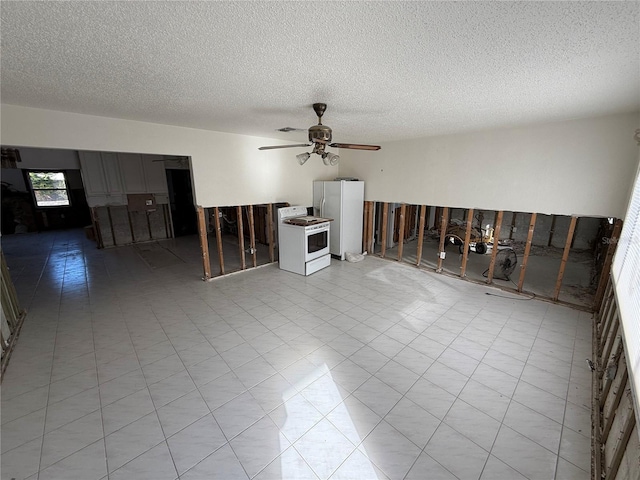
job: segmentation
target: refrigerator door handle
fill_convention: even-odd
[[[322,217],[324,217],[325,205],[325,197],[323,197],[321,202],[320,215]]]

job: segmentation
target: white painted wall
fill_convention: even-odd
[[[513,128],[385,143],[379,152],[341,151],[340,176],[353,176],[365,181],[365,200],[461,207],[471,207],[492,210],[496,209],[551,214],[624,217],[638,161],[638,147],[633,138],[634,130],[640,127],[640,116],[636,113],[562,122],[519,128]]]
[[[310,206],[312,202],[312,180],[333,179],[338,173],[338,167],[326,167],[318,156],[314,156],[303,166],[298,165],[294,155],[300,152],[289,149],[268,151],[258,151],[258,146],[274,144],[274,139],[238,135],[165,125],[9,105],[1,105],[1,144],[13,146],[141,153],[191,156],[196,203],[204,207],[283,202]],[[283,141],[275,140],[276,144]]]
[[[331,180],[337,176],[353,176],[365,181],[366,200],[520,211],[567,215],[624,217],[632,183],[638,163],[638,148],[633,138],[633,130],[640,127],[639,114],[626,114],[540,125],[385,143],[379,152],[342,150],[340,167],[325,167],[316,155],[303,166],[298,165],[293,150],[257,151],[258,146],[274,143],[274,139],[238,135],[171,126],[8,105],[3,105],[0,142],[11,146],[126,152],[191,156],[196,202],[204,207],[288,201],[293,204],[310,205],[312,201],[312,180]]]

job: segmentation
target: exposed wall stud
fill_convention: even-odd
[[[205,220],[205,215],[204,208],[200,206],[197,206],[198,229],[199,233],[202,257],[204,274],[204,280],[209,280],[211,277],[211,267],[210,263],[208,243],[207,234],[207,224]]]
[[[493,232],[494,241],[492,247],[491,258],[488,272],[487,277],[487,283],[492,283],[494,272],[496,259],[498,251],[499,241],[502,221],[504,212],[502,211],[498,211],[495,219],[494,220],[494,234]]]
[[[250,205],[247,207],[248,211],[249,223],[250,245],[251,253],[252,257],[253,267],[257,267],[257,255],[255,233],[255,229],[254,216],[253,205]]]
[[[474,213],[474,209],[472,208],[468,210],[467,216],[465,236],[463,248],[464,248],[463,253],[460,276],[465,278],[466,274],[466,269],[468,257],[472,226]]]
[[[239,252],[240,256],[241,270],[246,269],[246,260],[244,248],[244,243],[243,220],[243,215],[242,206],[236,206],[237,216],[237,228],[238,240]]]
[[[446,231],[448,223],[449,210],[448,207],[442,207],[442,214],[440,226],[440,238],[438,256],[437,272],[442,272],[442,269],[445,252],[445,243]]]
[[[375,202],[369,202],[370,208],[369,206],[368,217],[369,215],[368,223],[369,231],[367,237],[367,247],[366,251],[370,254],[374,254],[374,241],[375,207]]]
[[[514,229],[516,226],[516,222],[517,212],[512,212],[511,229],[510,227],[509,239],[513,239],[513,235]]]
[[[214,206],[214,225],[216,236],[217,249],[220,269],[220,274],[223,275],[225,274],[224,260],[222,240],[222,234],[221,230],[219,208]]]
[[[571,219],[563,253],[555,287],[553,298],[554,302],[558,300],[559,295],[566,265],[570,251],[577,222],[577,217],[573,216]]]
[[[381,250],[380,254],[383,258],[385,257],[387,237],[388,210],[389,206],[387,202],[382,203],[381,238]]]
[[[399,225],[398,245],[398,249],[397,260],[402,261],[404,242],[405,217],[406,215],[406,204],[402,203],[400,208]]]
[[[531,216],[525,249],[521,267],[521,270],[517,290],[518,292],[522,292],[526,272],[526,268],[531,247],[537,214],[532,212]],[[513,222],[515,222],[515,211],[513,217]]]
[[[620,235],[623,223],[621,219],[616,219],[614,225],[611,237],[608,241],[607,249],[596,292],[594,299],[594,310],[599,311],[601,306],[607,284],[609,279],[613,256],[615,252]]]
[[[273,203],[269,203],[267,206],[267,227],[268,231],[267,234],[269,246],[269,259],[272,264],[275,260],[275,255],[274,251],[275,247],[274,236],[273,208]]]
[[[422,254],[424,237],[425,223],[426,212],[428,207],[426,205],[422,205],[421,207],[419,220],[417,246],[417,254],[416,264],[418,267],[420,266]]]

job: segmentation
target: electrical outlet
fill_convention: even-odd
[[[444,260],[446,256],[446,252],[443,251],[439,253],[439,257]]]
[[[513,233],[517,232],[517,227],[513,226],[515,227],[512,227],[512,232],[515,232]]]

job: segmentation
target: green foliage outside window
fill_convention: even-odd
[[[65,176],[63,172],[29,172],[28,174],[36,202],[38,207],[65,206],[69,206],[70,204]]]

